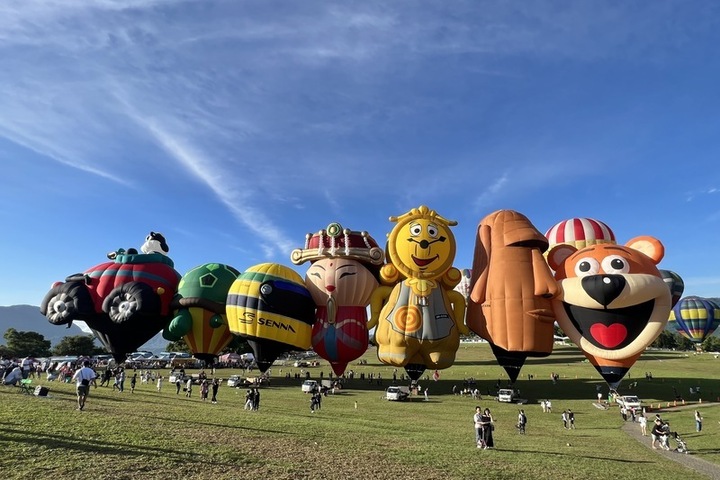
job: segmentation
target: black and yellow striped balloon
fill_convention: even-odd
[[[311,346],[311,336],[312,326],[315,320],[315,305],[302,277],[291,269],[280,264],[264,263],[249,268],[236,279],[229,290],[226,305],[228,324],[231,332],[246,338],[252,347],[261,370],[264,369],[260,362],[271,364],[278,355],[288,350],[308,350]]]

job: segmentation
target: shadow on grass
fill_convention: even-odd
[[[266,429],[235,425],[229,425],[225,423],[217,423],[193,420],[188,418],[176,419],[178,418],[161,417],[154,415],[135,414],[136,417],[141,418],[145,418],[151,421],[161,420],[172,423],[176,423],[184,425],[193,425],[232,429],[253,432],[264,433],[287,434],[287,431],[283,430]]]
[[[153,453],[176,456],[178,460],[187,461],[205,461],[205,455],[187,450],[154,447],[145,445],[141,446],[104,440],[100,443],[76,437],[34,432],[30,435],[24,430],[4,427],[0,427],[0,442],[25,443],[30,448],[34,449],[39,446],[45,447],[49,450],[60,450],[66,452],[78,451],[91,454],[114,455],[133,457]],[[226,466],[233,466],[229,462]]]
[[[640,464],[645,463],[650,464],[655,463],[650,461],[644,461],[633,459],[620,459],[612,457],[588,455],[579,455],[575,453],[550,452],[544,451],[520,450],[495,448],[497,451],[510,452],[518,454],[533,454],[568,457],[579,458],[585,458],[595,460],[599,460],[610,461],[620,463]]]

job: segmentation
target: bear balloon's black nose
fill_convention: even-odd
[[[626,284],[625,278],[621,275],[592,275],[582,279],[582,286],[588,295],[603,306],[606,307],[620,295]]]

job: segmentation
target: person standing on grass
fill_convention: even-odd
[[[477,448],[481,448],[484,446],[482,442],[482,425],[481,420],[482,414],[482,410],[480,406],[475,406],[475,413],[473,416],[473,422],[475,430],[475,439]]]
[[[568,429],[568,415],[567,410],[563,410],[561,417],[562,422],[565,429]]]
[[[201,399],[202,401],[206,401],[208,397],[209,389],[209,383],[207,379],[205,379],[207,378],[203,379],[201,383],[200,390]]]
[[[134,373],[132,377],[131,378],[131,393],[134,393],[136,385],[137,379],[137,373]]]
[[[523,409],[519,409],[518,420],[518,429],[520,434],[525,434],[526,432],[527,417],[526,416]]]
[[[177,377],[176,378],[176,383],[175,381],[176,387],[176,395],[179,394],[179,393],[181,389],[181,381],[179,376]]]
[[[185,392],[186,390],[186,397],[190,398],[191,397],[193,382],[192,377],[189,377],[186,383]]]
[[[162,385],[163,381],[163,376],[158,376],[157,381],[157,391],[160,392],[161,392]]]
[[[118,376],[118,387],[120,393],[124,392],[124,384],[126,377],[125,369],[121,368],[119,373]]]
[[[489,408],[485,408],[481,417],[481,423],[483,426],[483,430],[484,448],[489,449],[494,448],[494,440],[493,436],[494,426],[494,420],[492,416],[491,412]]]
[[[694,415],[696,426],[696,430],[697,432],[701,432],[702,428],[702,417],[699,411],[695,409]]]
[[[212,382],[212,394],[211,403],[216,404],[217,402],[217,395],[220,383],[218,378],[214,378]]]
[[[574,412],[573,414],[572,410],[568,409],[567,414],[569,426],[569,429],[575,429]]]
[[[78,369],[75,373],[72,378],[76,381],[77,397],[78,406],[77,409],[83,411],[89,391],[90,383],[94,381],[97,375],[90,367],[90,361],[85,361],[82,368]]]

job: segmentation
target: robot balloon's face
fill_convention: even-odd
[[[455,243],[454,238],[448,227],[441,222],[426,218],[415,218],[409,221],[399,223],[391,233],[389,237],[389,254],[398,269],[408,277],[437,278],[443,275],[452,265],[455,252]]]

